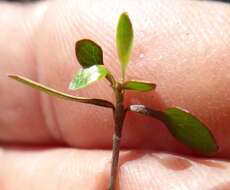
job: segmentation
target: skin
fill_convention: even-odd
[[[128,113],[123,132],[122,147],[126,149],[121,152],[118,189],[125,190],[146,189],[150,190],[157,189],[165,190],[172,189],[181,189],[224,190],[230,188],[230,127],[230,90],[229,86],[230,74],[230,32],[230,5],[216,2],[175,0],[151,1],[101,1],[95,2],[70,0],[70,1],[53,1],[24,5],[18,4],[0,3],[0,71],[0,98],[0,139],[1,143],[0,160],[0,189],[35,190],[42,189],[46,190],[67,189],[101,190],[107,188],[110,166],[113,123],[111,110],[88,105],[63,101],[40,93],[7,78],[6,73],[17,73],[62,91],[68,92],[67,87],[69,82],[74,74],[80,67],[77,63],[74,53],[74,42],[83,38],[90,38],[102,46],[104,53],[104,62],[114,75],[118,78],[120,69],[116,53],[114,39],[117,20],[121,12],[127,11],[132,19],[135,35],[134,48],[131,62],[127,71],[127,78],[136,78],[152,81],[157,84],[156,92],[146,93],[127,92],[126,104],[140,103],[160,109],[175,106],[183,107],[202,120],[210,129],[215,137],[220,148],[218,153],[208,158],[196,154],[173,138],[161,123],[152,119],[132,113]],[[113,101],[113,95],[106,81],[101,81],[85,89],[72,93],[82,96],[102,98]]]

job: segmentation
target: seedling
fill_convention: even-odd
[[[178,108],[169,108],[163,111],[155,110],[142,105],[130,105],[125,107],[123,102],[125,93],[126,90],[145,91],[145,92],[154,90],[157,86],[155,84],[150,82],[137,80],[125,80],[125,72],[129,62],[132,48],[133,38],[133,30],[131,21],[127,13],[121,13],[118,23],[116,37],[116,42],[118,55],[120,62],[122,75],[121,80],[116,80],[110,71],[105,66],[103,62],[103,53],[101,47],[90,39],[83,39],[76,42],[75,48],[77,60],[83,68],[75,75],[74,79],[70,82],[69,87],[70,90],[76,90],[87,87],[90,84],[102,79],[107,79],[109,82],[115,96],[115,105],[107,100],[91,98],[79,97],[67,94],[53,89],[18,75],[10,75],[8,76],[16,80],[48,94],[62,99],[100,106],[112,109],[114,120],[114,126],[113,145],[112,160],[111,173],[109,185],[109,190],[115,190],[116,180],[117,176],[119,155],[123,124],[127,111],[135,112],[158,119],[165,124],[171,134],[177,139],[194,150],[205,155],[209,155],[217,152],[218,147],[212,134],[206,126],[194,116],[188,112]]]

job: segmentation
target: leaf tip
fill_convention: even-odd
[[[75,86],[73,81],[71,81],[68,86],[68,89],[71,90],[76,90]]]
[[[17,75],[13,74],[7,74],[7,77],[15,79],[16,77],[17,79]]]
[[[7,77],[11,78],[11,79],[19,81],[22,80],[23,77],[19,75],[15,74],[7,74]]]
[[[120,16],[120,17],[124,16],[129,18],[128,13],[129,12],[125,11],[121,13]]]

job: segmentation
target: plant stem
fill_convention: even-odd
[[[113,146],[112,159],[111,172],[109,186],[109,190],[115,190],[118,171],[119,152],[120,150],[120,141],[121,139],[123,122],[125,117],[125,111],[123,103],[123,89],[122,91],[121,86],[118,82],[115,89],[116,101],[114,116],[114,121],[115,125],[113,137]]]
[[[130,105],[126,110],[126,111],[130,111],[145,115],[146,116],[150,116],[155,118],[163,122],[165,122],[165,116],[163,112],[161,111],[155,110],[147,107],[143,105]]]

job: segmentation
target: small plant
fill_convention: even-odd
[[[142,105],[129,105],[128,107],[124,107],[123,101],[126,90],[145,91],[150,91],[156,88],[156,84],[147,81],[131,80],[125,81],[125,72],[128,65],[132,49],[133,35],[133,31],[132,24],[126,12],[120,15],[120,16],[117,28],[116,41],[118,56],[120,61],[122,74],[121,80],[116,80],[108,69],[104,66],[103,59],[103,53],[101,47],[94,42],[88,39],[83,39],[76,42],[75,48],[77,60],[83,68],[77,73],[69,85],[69,89],[76,90],[87,86],[101,79],[108,79],[115,96],[115,105],[107,100],[91,98],[78,97],[55,90],[26,78],[18,75],[9,75],[9,77],[53,96],[67,100],[73,101],[105,107],[112,109],[114,118],[114,124],[113,147],[112,158],[111,175],[108,190],[115,190],[116,180],[117,176],[119,155],[123,124],[126,114],[129,111],[135,112],[158,119],[165,124],[171,134],[177,139],[194,150],[205,155],[209,155],[217,152],[218,148],[214,138],[208,128],[194,116],[189,113],[178,108],[169,108],[163,111],[155,110]]]

